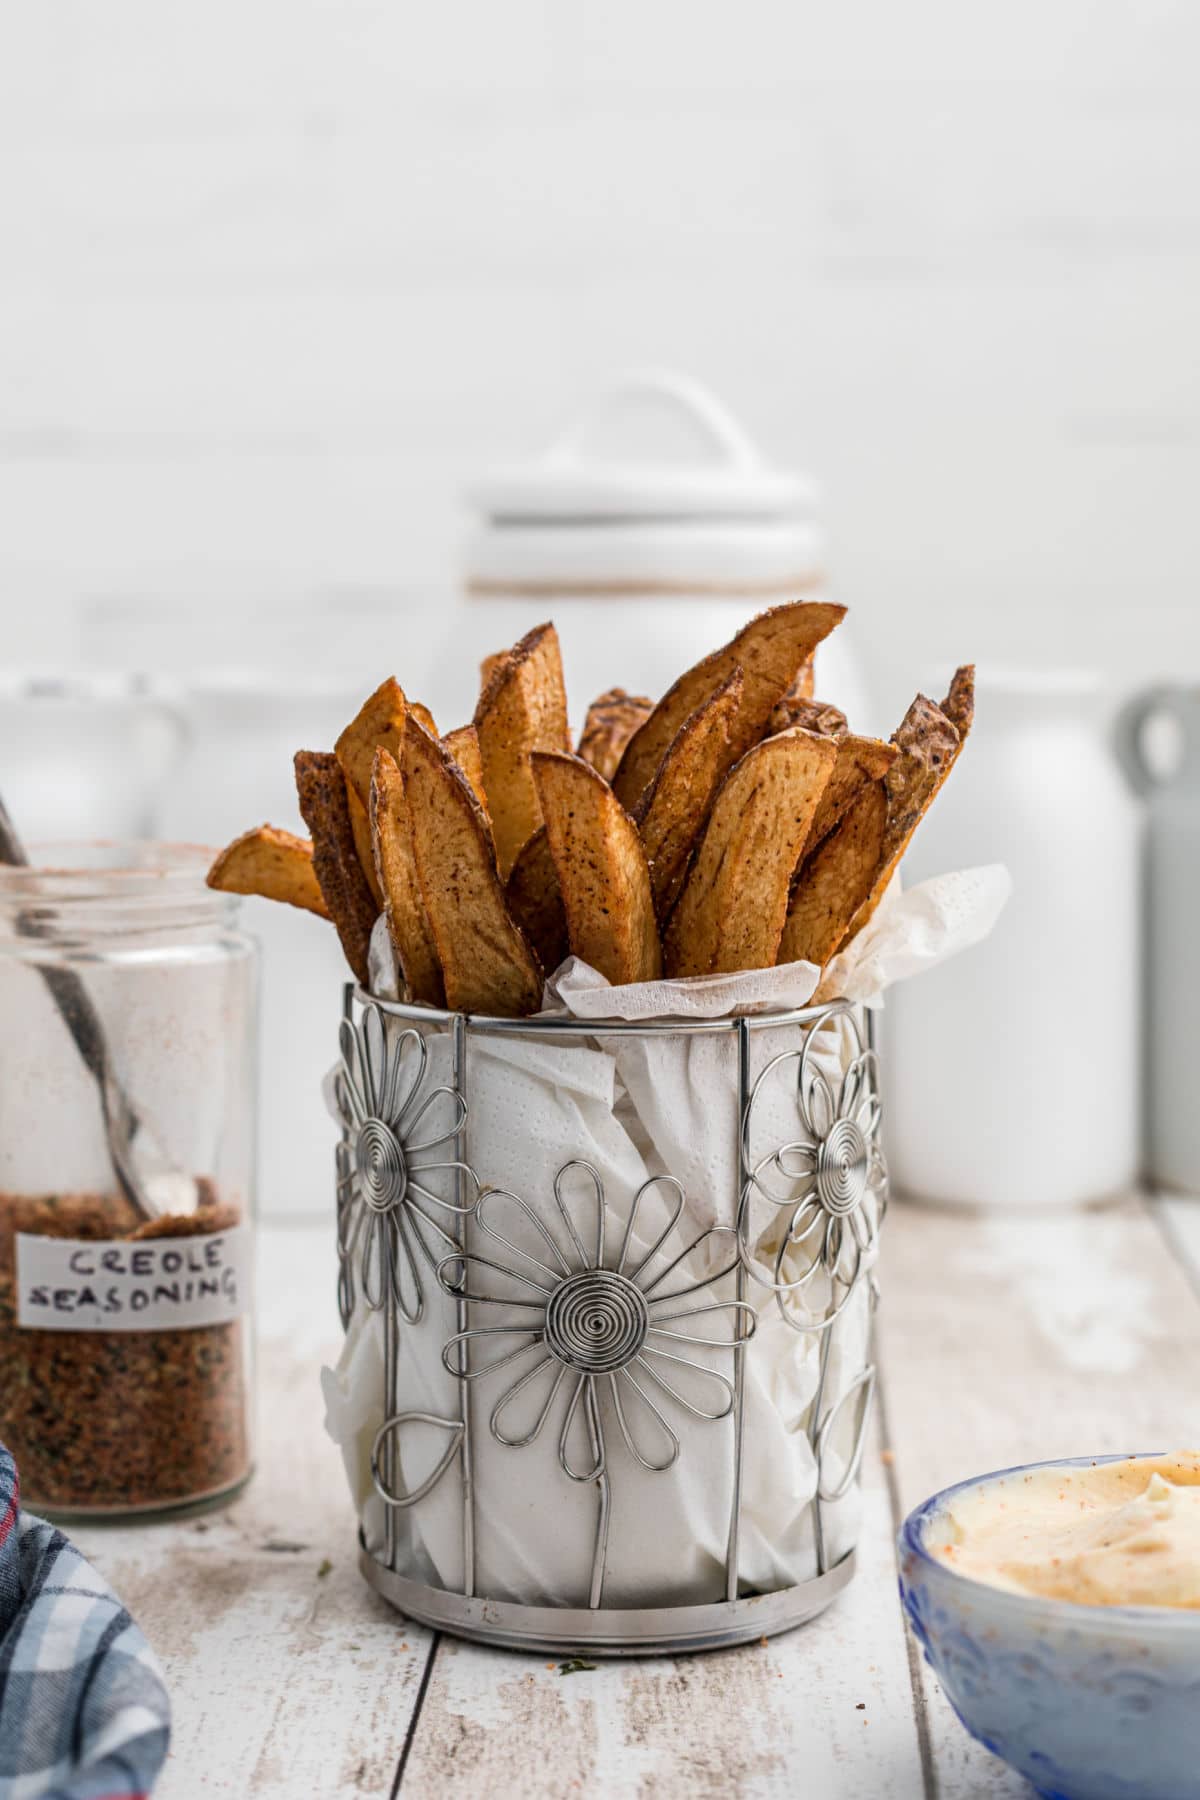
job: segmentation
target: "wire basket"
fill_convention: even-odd
[[[360,1526],[361,1568],[370,1585],[407,1616],[464,1638],[513,1647],[610,1655],[668,1653],[726,1646],[786,1630],[820,1613],[852,1577],[855,1494],[876,1376],[871,1354],[875,1251],[888,1193],[879,1140],[878,1075],[869,1017],[845,1001],[731,1020],[491,1019],[378,1000],[348,985],[332,1093],[343,1131],[338,1150],[338,1294],[343,1326],[376,1333],[382,1356],[381,1407],[373,1402]],[[693,1056],[699,1038],[724,1075],[728,1119],[704,1121],[729,1154],[729,1190],[690,1201],[683,1182],[644,1144],[650,1176],[625,1193],[585,1154],[564,1156],[547,1191],[531,1198],[493,1179],[500,1131],[538,1140],[542,1121],[501,1118],[481,1076],[509,1055],[528,1068],[584,1053]],[[811,1485],[789,1529],[806,1546],[801,1580],[765,1581],[762,1518],[749,1530],[764,1462],[752,1441],[767,1337],[777,1363],[805,1359],[812,1395],[786,1429]],[[699,1504],[720,1508],[720,1543],[704,1552],[661,1502]],[[624,1565],[646,1554],[659,1515],[664,1521],[650,1604],[629,1603],[651,1590]],[[533,1443],[559,1467],[518,1494],[512,1484]],[[525,1567],[520,1598],[496,1569],[518,1535]],[[538,1562],[560,1562],[541,1590]]]

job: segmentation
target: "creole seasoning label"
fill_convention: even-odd
[[[17,1322],[21,1328],[60,1331],[134,1332],[189,1329],[231,1322],[249,1311],[253,1270],[253,1242],[251,1228],[243,1223],[216,1234],[139,1240],[83,1241],[17,1233]]]

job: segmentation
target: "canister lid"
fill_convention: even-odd
[[[465,557],[470,584],[608,582],[764,587],[812,580],[821,558],[817,489],[807,476],[774,468],[718,399],[693,379],[663,370],[627,374],[575,416],[542,456],[493,471],[468,487],[465,500],[479,517]],[[653,450],[647,427],[653,412],[657,424],[684,425],[683,443]]]

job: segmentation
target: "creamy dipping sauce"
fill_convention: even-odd
[[[1200,1609],[1200,1451],[1086,1466],[1034,1468],[965,1490],[928,1525],[925,1543],[932,1555],[964,1576],[1012,1591],[1095,1605],[1157,1606]]]

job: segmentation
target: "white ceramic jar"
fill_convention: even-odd
[[[784,601],[818,596],[824,592],[824,544],[814,485],[804,476],[773,469],[720,402],[696,382],[675,373],[649,372],[623,377],[578,415],[541,457],[493,473],[467,490],[475,521],[465,552],[466,619],[458,618],[442,652],[445,675],[468,652],[501,649],[545,616],[554,618],[562,640],[571,720],[577,729],[594,695],[613,685],[659,697],[683,669],[729,639],[755,612]],[[845,624],[818,652],[818,692],[860,720],[866,711],[864,685]],[[671,428],[675,440],[663,448],[663,424]]]
[[[993,674],[979,670],[976,727],[959,763],[915,837],[905,864],[905,885],[950,869],[1003,860],[1013,874],[1013,896],[988,940],[889,994],[884,1020],[885,1142],[896,1192],[938,1202],[1010,1207],[1062,1206],[1098,1200],[1126,1190],[1137,1178],[1139,1125],[1139,813],[1111,750],[1098,685],[1088,676],[1065,674]]]
[[[1133,699],[1118,720],[1118,744],[1131,779],[1145,799],[1147,811],[1146,855],[1145,1012],[1147,1101],[1144,1114],[1146,1175],[1152,1183],[1200,1195],[1200,1108],[1197,1104],[1195,1040],[1200,1011],[1200,934],[1197,930],[1197,895],[1200,891],[1200,689],[1163,685]],[[1154,752],[1170,746],[1176,752],[1164,769]]]

